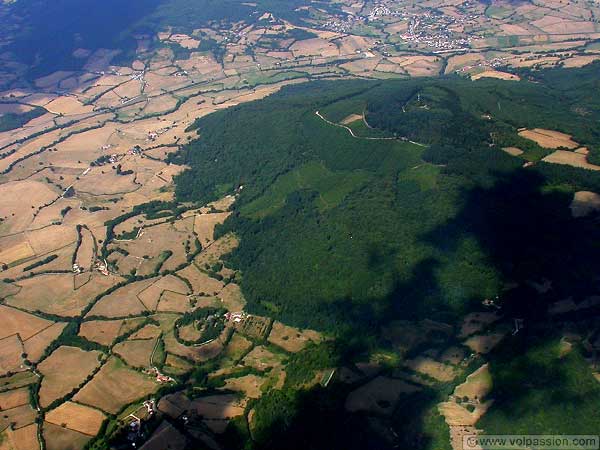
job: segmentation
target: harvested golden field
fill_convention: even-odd
[[[17,407],[22,405],[29,404],[29,390],[26,388],[19,388],[11,391],[0,393],[0,410],[4,411],[5,410]]]
[[[21,356],[24,351],[22,342],[18,335],[13,335],[0,339],[0,376],[3,376],[7,374],[22,371],[26,369],[23,363],[23,359]]]
[[[187,295],[180,293],[169,291],[163,291],[160,297],[159,303],[156,310],[162,312],[176,312],[183,313],[188,311],[192,309],[192,306],[190,300]]]
[[[475,333],[478,333],[491,324],[500,319],[500,316],[494,312],[474,312],[466,315],[463,319],[458,337],[466,337]]]
[[[14,233],[25,230],[33,219],[36,209],[51,202],[59,196],[59,192],[46,183],[30,180],[5,183],[0,185],[0,206],[1,216],[6,219],[2,227],[3,234],[7,234]],[[0,260],[6,263],[4,254],[5,250],[0,253]],[[26,191],[28,194],[25,200],[21,194]]]
[[[55,114],[70,115],[74,115],[90,112],[94,109],[92,105],[84,105],[75,98],[73,97],[63,96],[55,99],[44,106],[50,112]]]
[[[438,381],[445,382],[451,381],[457,376],[457,372],[454,367],[441,363],[430,358],[420,356],[406,362],[406,366],[412,370],[421,373]]]
[[[43,427],[43,434],[46,444],[46,450],[82,450],[91,438],[91,436],[57,425],[48,422],[44,422]]]
[[[506,148],[502,148],[502,150],[510,155],[514,156],[518,156],[524,153],[523,150],[520,149],[516,147],[504,147]]]
[[[3,410],[0,414],[0,430],[8,427],[12,424],[14,424],[14,429],[22,428],[33,423],[36,417],[36,412],[29,403],[9,409]]]
[[[38,310],[48,313],[64,316],[74,316],[80,313],[94,297],[120,281],[120,277],[112,276],[104,276],[98,273],[93,274],[90,281],[75,289],[73,274],[66,273],[64,274],[44,274],[28,279],[22,280],[17,283],[22,288],[19,293],[7,299],[7,304],[33,311]]]
[[[252,347],[253,343],[238,333],[234,333],[230,339],[223,356],[234,362],[238,360]]]
[[[224,389],[227,389],[235,391],[243,392],[246,397],[251,398],[259,398],[262,394],[261,387],[265,380],[266,379],[253,374],[252,374],[241,377],[226,379]]]
[[[588,215],[593,212],[600,210],[600,195],[594,192],[588,191],[579,191],[574,194],[574,196],[570,206],[571,212],[573,217],[584,217]]]
[[[163,421],[159,427],[154,432],[147,442],[141,447],[141,450],[162,450],[167,449],[180,450],[184,450],[188,442],[187,438],[182,434],[167,421]]]
[[[484,399],[491,390],[492,386],[492,378],[489,369],[489,365],[486,363],[468,376],[465,382],[455,388],[454,395],[460,398],[467,397],[470,399]]]
[[[127,340],[119,343],[113,348],[113,352],[122,358],[129,366],[140,368],[146,368],[150,366],[150,358],[156,343],[156,338],[152,339]]]
[[[38,362],[46,349],[63,331],[67,324],[64,322],[57,322],[49,327],[28,339],[23,342],[24,346],[24,350],[27,355],[27,359],[33,362]]]
[[[62,397],[81,384],[100,364],[99,358],[101,353],[97,351],[85,351],[75,347],[62,346],[57,349],[47,358],[38,365],[38,369],[44,376],[41,385],[39,395],[41,406],[46,407],[53,401]]]
[[[355,114],[350,114],[350,115],[344,118],[340,123],[340,124],[347,125],[356,121],[363,120],[363,115]]]
[[[32,424],[25,427],[14,430],[8,429],[4,432],[7,440],[3,440],[0,444],[0,448],[3,450],[39,450],[39,443],[37,437],[37,424]]]
[[[164,291],[165,292],[170,292],[185,295],[188,293],[188,287],[182,280],[172,275],[168,275],[159,278],[151,285],[139,292],[137,296],[146,308],[151,311],[155,310]]]
[[[192,264],[176,273],[190,282],[193,288],[193,293],[198,294],[203,293],[209,295],[217,295],[223,288],[223,283],[220,281],[210,277],[206,274],[200,271],[196,266]]]
[[[152,324],[150,324],[145,326],[141,329],[134,333],[130,338],[131,340],[138,339],[152,339],[156,338],[160,335],[161,331],[159,326]]]
[[[550,163],[567,165],[571,166],[595,171],[600,170],[600,166],[589,163],[585,154],[578,153],[570,151],[560,150],[556,150],[556,151],[547,156],[542,159],[542,161]]]
[[[223,212],[221,213],[215,213],[199,214],[195,216],[194,221],[193,230],[197,235],[200,242],[204,246],[214,240],[214,229],[217,224],[222,224],[231,213],[229,212]]]
[[[26,340],[46,328],[52,325],[53,322],[13,308],[4,305],[0,305],[0,339],[18,333],[22,339]]]
[[[540,146],[546,148],[554,149],[562,147],[569,149],[574,149],[580,146],[577,142],[573,141],[570,135],[555,131],[536,128],[531,130],[523,130],[518,133],[520,136],[535,142]]]
[[[318,332],[311,330],[301,330],[283,324],[279,322],[275,321],[268,339],[269,342],[278,346],[289,352],[297,352],[303,349],[309,342],[319,342],[322,340],[322,336]]]
[[[45,418],[47,422],[92,436],[95,436],[98,432],[102,423],[106,417],[103,413],[95,409],[69,401],[64,403],[57,408],[46,413]]]
[[[493,70],[485,70],[485,71],[471,75],[471,79],[475,81],[482,78],[494,78],[504,80],[516,81],[520,80],[520,77],[514,74]]]
[[[338,56],[340,52],[336,45],[324,39],[316,38],[311,39],[306,39],[302,41],[297,41],[292,44],[289,49],[293,54],[295,58],[306,56]]]
[[[67,245],[75,242],[77,238],[75,227],[64,225],[52,225],[42,229],[29,231],[26,234],[27,239],[36,254],[44,254],[64,247]]]
[[[477,335],[473,336],[466,340],[464,344],[470,348],[475,352],[484,354],[490,351],[504,338],[505,334],[503,333],[492,333],[485,335]]]
[[[243,310],[246,304],[246,301],[242,294],[241,289],[239,285],[235,283],[229,283],[219,292],[217,298],[221,301],[223,306],[230,311],[235,312]]]
[[[83,270],[87,272],[91,270],[94,261],[96,257],[96,246],[95,239],[91,231],[86,228],[81,228],[81,234],[82,238],[81,243],[77,251],[76,262]]]
[[[147,310],[142,301],[138,298],[138,294],[156,282],[156,278],[152,278],[132,283],[120,288],[106,296],[102,297],[91,309],[87,316],[116,317],[120,317],[139,314]]]
[[[282,364],[283,357],[270,351],[263,346],[257,346],[245,356],[242,363],[246,366],[253,367],[258,370],[263,371],[268,368],[275,367],[283,365]]]
[[[37,382],[39,380],[37,376],[30,371],[26,371],[24,372],[18,372],[13,375],[0,378],[0,391],[5,392],[14,389],[16,389],[30,385]]]
[[[409,394],[420,390],[420,388],[401,380],[379,376],[350,393],[346,400],[345,409],[351,412],[363,411],[377,414],[390,415],[394,410],[395,405],[402,394]]]
[[[196,257],[195,262],[199,267],[203,267],[207,264],[210,266],[217,262],[223,255],[228,253],[238,246],[239,242],[237,237],[232,232],[215,241],[199,255]]]
[[[230,419],[244,414],[245,402],[240,402],[237,395],[231,394],[225,394],[223,395],[214,395],[197,398],[191,402],[188,408],[195,411],[205,419]]]
[[[85,385],[73,398],[74,401],[95,407],[109,413],[117,413],[121,407],[149,394],[155,391],[159,387],[152,377],[140,373],[127,368],[118,358],[112,357],[108,361],[90,382]]]
[[[79,335],[91,341],[99,343],[103,345],[109,345],[118,337],[137,326],[145,319],[143,318],[135,318],[131,319],[103,320],[96,320],[86,321],[81,324]]]

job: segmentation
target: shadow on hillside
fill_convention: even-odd
[[[465,234],[475,237],[489,260],[493,262],[507,288],[500,293],[498,301],[506,318],[524,318],[526,326],[516,337],[509,336],[497,352],[489,355],[493,374],[499,381],[493,394],[499,401],[500,414],[526,402],[532,392],[547,383],[556,386],[539,406],[562,408],[575,405],[584,400],[576,393],[560,387],[570,383],[568,372],[558,367],[541,364],[525,359],[517,366],[522,368],[511,377],[502,372],[516,358],[530,350],[533,344],[539,345],[556,339],[555,326],[547,312],[549,303],[569,297],[579,300],[598,292],[596,278],[600,272],[600,260],[597,256],[600,228],[596,217],[573,219],[569,207],[572,195],[544,188],[545,181],[542,175],[532,170],[518,170],[512,173],[496,175],[493,183],[486,187],[479,186],[463,193],[464,206],[455,218],[422,238],[428,244],[451,251],[456,250]],[[342,412],[346,393],[332,388],[325,390],[320,388],[301,394],[290,417],[283,423],[277,420],[261,434],[270,438],[258,446],[265,449],[285,448],[294,449],[423,449],[431,448],[433,440],[430,415],[439,399],[434,396],[417,396],[401,404],[391,422],[383,420],[385,430],[394,432],[393,444],[379,438],[371,419]],[[442,289],[436,278],[437,260],[427,259],[416,267],[409,282],[399,283],[390,295],[373,306],[349,307],[349,301],[340,300],[333,308],[349,320],[362,325],[356,330],[365,330],[364,326],[377,328],[387,321],[397,319],[452,315],[451,307],[439,300]],[[346,342],[351,353],[361,351],[357,336],[349,335]],[[380,264],[379,255],[373,254],[373,264]],[[526,381],[534,372],[540,379]],[[475,299],[477,308],[481,310],[481,299]]]

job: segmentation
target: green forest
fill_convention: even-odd
[[[582,349],[575,349],[564,358],[558,351],[557,318],[547,315],[548,304],[569,296],[577,303],[597,291],[599,233],[596,214],[574,219],[569,208],[574,191],[600,191],[600,172],[540,161],[549,151],[517,135],[519,129],[539,127],[565,132],[590,150],[591,163],[600,150],[597,64],[574,70],[549,70],[529,75],[529,81],[467,80],[454,77],[421,80],[315,82],[287,87],[265,99],[211,114],[193,124],[200,137],[169,157],[172,162],[188,164],[191,168],[178,176],[176,193],[179,201],[207,202],[227,193],[239,193],[232,216],[217,231],[220,235],[232,231],[241,237],[240,245],[226,258],[229,266],[242,270],[241,284],[250,312],[270,316],[296,326],[321,330],[337,338],[335,347],[311,348],[290,365],[294,374],[350,362],[389,345],[381,335],[382,328],[397,319],[433,319],[455,324],[469,311],[480,310],[483,299],[495,299],[506,317],[520,317],[528,324],[525,330],[488,355],[494,380],[494,406],[483,419],[486,431],[507,433],[514,422],[512,412],[519,411],[522,429],[542,433],[575,432],[579,423],[590,429],[600,420],[592,406],[600,397]],[[304,391],[294,375],[284,389],[264,395],[256,404],[254,444],[261,448],[280,448],[281,442],[294,442],[293,448],[387,448],[374,435],[353,433],[366,418],[343,412],[344,386]],[[448,432],[435,406],[454,388],[445,386],[406,397],[388,422],[407,448],[448,448]],[[226,436],[233,448],[249,448],[247,431],[232,423]],[[337,124],[351,114],[365,114],[356,137]],[[525,152],[517,158],[500,150],[506,146],[520,146]],[[542,292],[531,286],[549,279],[553,289]],[[586,397],[580,408],[573,407],[573,399]],[[527,381],[535,371],[546,374],[537,380]],[[536,385],[536,394],[519,386]],[[571,412],[569,422],[562,419],[566,408]],[[327,441],[324,436],[345,436]]]
[[[593,151],[600,148],[597,126],[600,110],[594,95],[598,83],[591,69],[544,73],[538,83],[485,80],[473,82],[457,78],[376,82],[365,81],[317,82],[287,88],[269,98],[206,116],[194,125],[202,137],[172,156],[172,161],[188,163],[193,167],[176,180],[179,200],[208,201],[238,188],[240,193],[235,212],[219,232],[236,231],[241,237],[241,246],[229,256],[229,263],[243,272],[243,290],[252,312],[272,315],[294,325],[327,330],[364,326],[365,330],[392,317],[458,317],[485,298],[513,294],[502,291],[504,283],[557,276],[556,285],[572,290],[573,277],[584,280],[594,265],[582,264],[569,276],[560,273],[555,266],[572,239],[572,247],[583,258],[589,258],[579,241],[589,239],[582,235],[553,246],[554,234],[573,227],[586,227],[586,220],[571,220],[568,204],[574,190],[600,190],[600,173],[540,161],[526,170],[527,152],[520,158],[505,154],[500,148],[515,143],[519,127],[538,127],[565,131]],[[333,122],[364,111],[368,125],[398,139],[358,139],[317,117],[316,112]],[[582,81],[574,91],[564,77],[579,77]],[[584,116],[573,113],[574,105],[589,111]],[[541,231],[534,219],[546,224]],[[521,263],[512,263],[516,251]]]

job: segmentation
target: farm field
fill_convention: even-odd
[[[302,1],[170,0],[25,4],[22,0],[0,2],[0,407],[0,449],[99,450],[129,447],[157,449],[373,448],[460,449],[462,434],[510,431],[509,411],[527,409],[520,432],[575,432],[595,429],[600,367],[596,293],[600,152],[596,82],[600,58],[600,7],[580,0],[517,2]],[[552,334],[540,320],[548,309],[554,323]],[[533,393],[519,388],[533,382]]]

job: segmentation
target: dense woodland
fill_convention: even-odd
[[[518,82],[491,80],[468,81],[458,78],[376,82],[366,81],[317,82],[289,87],[268,98],[205,116],[194,124],[201,137],[170,158],[192,166],[176,180],[179,200],[204,202],[235,190],[240,194],[233,214],[218,232],[236,231],[242,244],[227,257],[228,264],[242,271],[242,286],[250,311],[271,316],[297,326],[317,328],[340,338],[334,353],[312,350],[316,357],[300,357],[300,373],[313,367],[331,367],[374,346],[386,346],[377,333],[389,320],[431,318],[453,323],[467,311],[481,308],[482,299],[497,297],[506,315],[525,318],[528,329],[490,355],[498,405],[486,415],[485,430],[506,433],[516,407],[528,432],[576,432],[578,419],[589,428],[600,418],[590,409],[600,395],[578,349],[566,360],[545,349],[556,348],[555,325],[545,312],[551,302],[570,296],[577,302],[598,291],[599,260],[595,257],[600,239],[596,216],[574,219],[568,206],[576,190],[600,191],[600,172],[540,162],[549,151],[516,135],[519,128],[546,128],[566,132],[596,155],[600,148],[597,64],[576,70],[554,70],[535,73],[535,80]],[[345,393],[332,389],[306,392],[289,382],[282,392],[274,391],[257,401],[255,444],[262,448],[277,448],[283,438],[301,448],[322,448],[324,433],[317,424],[326,423],[330,430],[353,430],[361,416],[340,413]],[[435,408],[442,391],[434,390],[407,397],[390,422],[408,448],[446,448],[447,430]],[[328,448],[386,448],[367,432],[360,437],[349,432],[346,440],[328,442]],[[363,125],[350,125],[363,136],[397,139],[356,139],[347,130],[325,122],[314,113],[318,110],[328,121],[339,122],[350,114],[366,114]],[[542,394],[534,396],[516,387],[539,366],[548,373],[538,384]],[[573,409],[573,421],[561,421],[562,412],[577,396],[587,396],[580,413]],[[247,435],[233,423],[228,433],[233,448],[248,446]],[[520,157],[509,156],[500,148],[517,144],[526,152]],[[531,282],[552,281],[552,290],[542,293],[532,288]],[[553,382],[552,389],[541,389],[545,382]],[[409,418],[402,413],[407,410],[416,412]],[[528,160],[536,164],[523,168]]]

